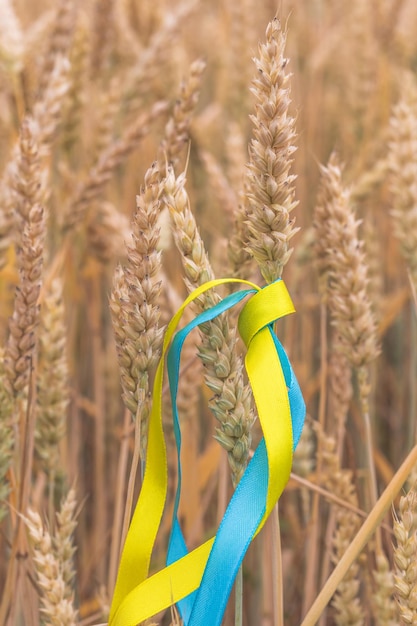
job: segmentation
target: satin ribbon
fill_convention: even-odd
[[[177,602],[186,626],[219,626],[237,572],[251,540],[260,531],[287,483],[291,469],[293,449],[298,442],[304,420],[305,408],[299,387],[286,354],[273,331],[273,324],[277,319],[295,311],[284,283],[280,280],[262,289],[252,283],[235,279],[220,279],[204,284],[189,296],[169,324],[165,335],[161,359],[155,377],[152,411],[150,417],[144,480],[123,551],[110,613],[109,626],[133,626]],[[181,436],[176,403],[181,349],[186,337],[192,329],[229,309],[251,294],[239,317],[239,332],[247,347],[245,363],[255,400],[264,437],[259,444],[229,504],[216,536],[189,553],[178,520],[177,514],[181,490],[181,469],[180,456]],[[166,452],[162,428],[162,388],[164,363],[166,352],[178,458],[178,482],[166,568],[148,578],[150,558],[163,511],[167,489],[167,469]],[[198,316],[176,335],[168,349],[185,307],[208,289],[227,283],[243,283],[251,289],[234,293]]]

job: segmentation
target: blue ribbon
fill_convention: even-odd
[[[264,438],[258,445],[230,501],[216,536],[199,589],[179,602],[178,607],[185,626],[220,626],[231,590],[237,573],[248,548],[264,514],[268,485],[268,461]],[[188,551],[178,519],[178,510],[181,492],[181,433],[177,405],[177,398],[181,352],[185,339],[194,328],[211,320],[231,308],[256,291],[250,289],[236,292],[228,296],[216,305],[198,315],[175,335],[167,356],[167,363],[177,455],[178,480],[173,513],[173,520],[166,561],[168,565],[186,555]],[[305,414],[305,406],[301,391],[291,365],[283,347],[276,336],[271,323],[269,327],[284,374],[290,404],[293,435],[293,449],[297,446],[302,431]]]

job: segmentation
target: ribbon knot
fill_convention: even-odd
[[[239,333],[247,348],[256,333],[273,323],[280,318],[296,311],[285,284],[281,279],[265,286],[251,297],[244,306],[239,316],[238,327]]]
[[[165,335],[161,359],[155,375],[153,401],[149,424],[147,457],[142,487],[123,551],[109,618],[109,626],[134,626],[177,602],[185,626],[220,626],[233,582],[250,542],[260,531],[286,485],[290,474],[293,450],[298,442],[304,421],[305,407],[301,392],[286,353],[273,331],[273,322],[295,310],[284,283],[280,280],[261,289],[257,285],[237,279],[221,279],[208,282],[197,289],[189,296],[169,324]],[[247,347],[245,363],[264,437],[259,444],[234,493],[216,535],[189,553],[177,516],[181,492],[181,433],[177,407],[177,397],[181,350],[187,336],[193,328],[214,318],[240,302],[247,296],[251,296],[239,316],[239,331]],[[148,573],[152,550],[164,507],[167,491],[167,461],[162,425],[162,388],[164,360],[166,353],[177,452],[178,482],[174,506],[172,527],[167,556],[167,567],[150,577]],[[251,288],[234,293],[198,316],[173,336],[185,307],[208,289],[226,283],[243,283]]]

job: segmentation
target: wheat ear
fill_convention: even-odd
[[[124,403],[135,417],[139,411],[141,423],[142,454],[146,445],[147,421],[150,400],[149,393],[149,374],[159,357],[163,331],[159,326],[159,316],[158,297],[162,286],[158,278],[161,264],[160,253],[157,249],[159,234],[157,223],[160,210],[160,197],[163,190],[158,165],[156,161],[146,173],[144,184],[137,198],[137,204],[132,223],[133,243],[127,246],[127,258],[124,266],[117,271],[116,279],[111,296],[111,307],[120,366]],[[146,403],[142,406],[137,405],[144,397]]]
[[[45,230],[44,210],[36,203],[30,210],[24,225],[21,242],[22,246],[19,250],[18,257],[20,277],[20,284],[16,290],[14,311],[9,323],[10,332],[5,351],[5,370],[12,388],[15,395],[22,393],[27,387],[29,380],[31,366],[35,354],[36,332],[39,320],[39,309],[38,300],[40,292],[43,257],[43,245]]]
[[[417,175],[417,158],[416,154],[417,138],[417,117],[412,106],[406,99],[402,99],[394,108],[390,121],[390,150],[389,154],[390,184],[393,203],[393,208],[391,212],[393,219],[394,231],[399,241],[402,253],[409,268],[414,288],[417,288],[417,191],[415,183]]]
[[[245,186],[246,202],[246,218],[249,232],[247,246],[256,261],[265,280],[269,283],[281,277],[283,268],[291,255],[290,240],[298,230],[294,225],[294,220],[290,215],[297,203],[294,198],[294,184],[295,176],[289,173],[293,159],[295,134],[294,121],[289,112],[290,97],[288,84],[290,77],[286,70],[288,62],[284,55],[286,36],[281,27],[279,20],[275,18],[267,27],[266,36],[266,43],[260,45],[258,58],[254,59],[257,71],[251,90],[256,99],[255,114],[250,117],[254,125],[253,136],[249,148],[250,159],[247,166]]]
[[[357,508],[358,500],[352,480],[352,473],[340,467],[340,458],[337,452],[336,440],[332,437],[325,436],[316,422],[315,428],[321,443],[318,450],[321,457],[321,478],[328,491],[335,493],[345,501]],[[339,584],[333,598],[332,604],[336,612],[335,621],[338,626],[362,626],[364,622],[364,612],[360,602],[359,564],[354,562],[343,579]],[[335,519],[336,529],[332,539],[332,552],[331,556],[333,563],[337,564],[349,545],[359,528],[360,520],[354,512],[345,508],[337,507],[335,511]]]
[[[227,451],[234,485],[238,483],[245,469],[250,447],[253,418],[250,402],[250,391],[243,381],[242,363],[235,350],[235,333],[230,329],[226,316],[222,315],[212,321],[200,326],[203,337],[203,343],[199,353],[205,368],[205,382],[215,395],[210,402],[210,408],[221,426],[216,429],[216,438]],[[170,168],[165,184],[165,193],[164,200],[169,208],[175,227],[174,233],[176,244],[180,252],[185,273],[187,287],[190,292],[196,287],[214,278],[213,272],[202,240],[189,205],[189,200],[185,188],[185,177],[182,173],[177,179]],[[210,308],[219,301],[219,296],[213,292],[208,292],[195,300],[200,311]]]
[[[59,0],[54,19],[46,53],[42,63],[42,67],[40,73],[38,93],[42,96],[51,81],[51,77],[56,67],[56,59],[62,57],[67,57],[72,41],[76,15],[76,0]]]
[[[396,596],[399,607],[400,616],[403,624],[415,624],[417,621],[417,573],[416,569],[417,549],[417,494],[413,487],[406,495],[401,497],[397,514],[394,513],[394,534],[396,541],[396,545],[394,549],[394,560],[396,568],[395,577],[394,575]]]
[[[66,433],[66,418],[69,401],[69,390],[68,383],[69,375],[67,359],[65,311],[63,300],[63,287],[60,278],[55,278],[47,287],[43,299],[40,319],[37,382],[37,400],[36,411],[37,415],[35,435],[35,449],[43,467],[50,478],[53,487],[54,477],[60,466],[60,456],[59,443]]]
[[[76,525],[75,516],[75,507],[76,503],[74,493],[71,489],[57,516],[57,531],[53,537],[45,528],[39,515],[36,511],[29,510],[24,518],[29,534],[33,548],[33,558],[40,592],[41,612],[46,626],[78,626],[78,613],[74,605],[74,595],[71,584],[75,574],[73,567],[73,557],[75,550],[72,537]]]
[[[66,214],[66,229],[71,230],[78,226],[82,223],[90,205],[102,192],[104,188],[111,178],[115,170],[138,145],[148,133],[150,124],[166,112],[168,106],[163,102],[158,102],[152,106],[150,112],[144,113],[132,124],[127,129],[118,141],[113,142],[102,151],[96,163],[91,169],[86,179],[78,188],[69,204]]]

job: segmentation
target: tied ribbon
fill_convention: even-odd
[[[161,358],[155,376],[152,408],[149,420],[148,443],[144,477],[142,487],[123,550],[109,618],[109,626],[134,626],[177,602],[185,626],[220,626],[229,595],[237,572],[250,543],[262,528],[285,487],[291,471],[292,455],[301,434],[305,413],[305,406],[300,389],[287,356],[273,330],[275,320],[295,311],[284,282],[280,279],[262,289],[253,283],[237,279],[220,279],[207,282],[191,293],[168,325],[164,339]],[[232,497],[216,535],[192,551],[188,551],[177,516],[181,492],[181,434],[176,403],[181,351],[185,339],[192,329],[225,312],[250,295],[239,316],[238,329],[247,349],[245,364],[255,401],[263,436]],[[177,449],[178,481],[166,567],[148,578],[150,561],[167,494],[167,460],[162,424],[162,392],[164,363],[166,354]],[[199,315],[175,335],[178,324],[187,305],[209,289],[227,283],[239,283],[251,287],[232,294]]]

